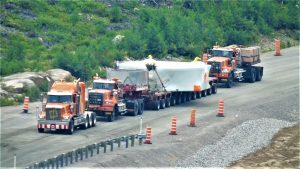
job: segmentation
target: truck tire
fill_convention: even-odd
[[[262,77],[261,71],[258,69],[256,69],[256,81],[261,81]]]
[[[160,102],[160,108],[163,109],[166,107],[165,99],[161,99]]]
[[[181,96],[181,103],[185,103],[186,101],[186,96],[187,95],[183,94]]]
[[[38,128],[38,132],[40,133],[44,133],[44,128]]]
[[[186,100],[188,103],[191,99],[191,94],[189,92],[186,96]]]
[[[249,81],[250,83],[254,83],[256,79],[256,72],[255,68],[251,68],[250,73]]]
[[[173,106],[177,105],[176,104],[176,98],[175,97],[171,97],[170,105]]]
[[[85,121],[85,123],[81,125],[82,130],[83,129],[87,129],[89,126],[89,116],[87,114]]]
[[[176,97],[176,104],[178,105],[182,103],[181,100],[181,95],[180,95]]]
[[[231,72],[227,80],[226,85],[227,88],[231,88],[233,86],[234,78],[233,74]]]
[[[91,116],[92,118],[92,125],[90,126],[94,127],[96,124],[96,117],[94,113],[93,112]]]
[[[212,86],[212,94],[216,94],[217,92],[217,86],[218,85],[214,84]]]
[[[206,90],[206,93],[208,96],[211,95],[212,91],[211,92],[212,88],[212,85],[210,88]]]
[[[160,108],[160,102],[161,101],[157,100],[153,102],[153,109],[158,111]]]
[[[139,104],[138,115],[142,115],[144,111],[144,102],[143,101]]]
[[[107,116],[107,121],[109,122],[113,122],[115,120],[116,112],[116,107],[115,107],[111,115]]]
[[[196,94],[196,98],[199,99],[201,99],[201,92],[197,92]]]
[[[69,123],[69,127],[67,131],[67,134],[72,135],[74,132],[74,120],[72,119]]]
[[[202,90],[201,93],[201,97],[206,97],[206,90]]]
[[[196,98],[196,93],[194,92],[192,92],[191,96],[191,100],[195,100]]]
[[[167,106],[165,107],[170,107],[171,105],[171,103],[170,98],[167,98],[166,101],[165,105]]]

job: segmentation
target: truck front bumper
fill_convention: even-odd
[[[61,121],[45,120],[38,120],[37,127],[38,128],[48,129],[52,130],[63,129],[69,129],[69,121]]]
[[[96,112],[96,113],[98,116],[111,115],[113,111],[114,107],[109,107],[107,106],[103,107],[105,106],[95,105],[89,105],[88,110]]]

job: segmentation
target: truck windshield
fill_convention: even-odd
[[[217,50],[213,50],[212,53],[213,56],[226,57],[230,58],[233,57],[233,52],[231,51]]]
[[[114,88],[114,84],[110,83],[94,83],[94,89],[102,89],[113,90]]]
[[[48,102],[51,103],[60,103],[67,102],[71,102],[71,95],[48,95]]]

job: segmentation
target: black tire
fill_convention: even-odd
[[[176,104],[178,105],[182,103],[181,99],[181,95],[179,96],[177,96],[176,99]]]
[[[217,86],[218,85],[214,84],[212,86],[212,94],[216,94],[217,92]]]
[[[74,120],[72,119],[69,123],[69,127],[67,131],[68,134],[71,135],[74,133]]]
[[[166,108],[171,106],[171,102],[169,97],[168,99],[167,97],[166,102],[165,104]]]
[[[201,97],[206,97],[206,90],[202,90],[204,91],[201,91]]]
[[[262,75],[260,70],[258,69],[256,69],[256,81],[261,81],[262,79]]]
[[[116,112],[117,114],[116,109],[118,108],[115,107],[111,115],[107,116],[107,121],[109,122],[113,122],[115,120]]]
[[[227,80],[226,85],[227,88],[231,88],[233,86],[234,78],[233,74],[231,72]]]
[[[160,102],[161,101],[157,100],[153,102],[153,109],[158,111],[160,108]]]
[[[255,68],[251,68],[250,73],[249,81],[250,83],[254,83],[256,79],[256,72]]]
[[[38,128],[38,132],[40,133],[44,133],[44,128]]]
[[[175,97],[171,97],[171,101],[170,105],[173,106],[177,105],[176,104],[176,98]]]
[[[160,108],[163,109],[166,107],[165,99],[161,99],[160,102]]]
[[[184,94],[182,95],[181,96],[181,103],[185,103],[186,101],[186,95]]]
[[[207,96],[211,95],[212,91],[211,92],[212,88],[212,85],[210,88],[206,90],[206,92]]]
[[[194,92],[192,92],[191,96],[191,100],[195,100],[196,98],[196,93]]]
[[[196,94],[196,98],[199,99],[201,99],[201,92],[197,92]]]
[[[189,92],[186,96],[186,100],[188,103],[191,99],[191,94]]]
[[[96,126],[96,117],[94,113],[92,113],[92,127]]]
[[[132,117],[133,116],[137,116],[138,114],[139,108],[139,104],[137,100],[134,100],[134,103],[133,112],[131,112]]]
[[[139,103],[138,115],[142,115],[144,111],[144,102],[142,100],[140,104]]]
[[[88,114],[85,120],[85,123],[81,125],[82,130],[83,129],[87,129],[89,126],[89,117]]]

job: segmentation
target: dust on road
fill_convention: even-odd
[[[233,163],[230,168],[241,168],[239,167],[246,168],[261,167],[276,168],[300,168],[300,147],[299,132],[300,126],[299,124],[292,127],[281,129],[273,138],[271,144],[264,148],[248,155],[242,159],[238,161]]]

